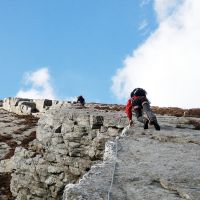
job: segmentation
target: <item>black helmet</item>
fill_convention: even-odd
[[[146,96],[147,94],[147,93],[144,89],[140,88],[135,88],[131,93],[130,95],[131,97],[136,96]]]

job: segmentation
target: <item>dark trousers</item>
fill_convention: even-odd
[[[136,115],[138,121],[144,123],[148,120],[147,119],[151,122],[149,123],[153,122],[157,122],[157,119],[155,115],[152,111],[150,107],[150,104],[146,101],[141,105],[143,106],[138,106],[138,107],[134,109],[134,111]],[[147,118],[143,116],[143,111],[146,114]]]

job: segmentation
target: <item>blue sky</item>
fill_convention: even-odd
[[[55,98],[64,99],[82,94],[86,99],[86,101],[96,101],[106,103],[118,103],[123,101],[116,98],[111,91],[112,77],[116,71],[122,64],[125,57],[131,53],[133,49],[138,47],[147,37],[156,26],[155,14],[153,10],[152,2],[147,1],[145,5],[140,4],[145,1],[131,0],[122,1],[120,0],[61,0],[57,1],[51,0],[34,0],[2,1],[0,3],[0,67],[1,71],[0,98],[4,98],[10,96],[15,96],[21,90],[26,91],[30,89],[32,83],[27,84],[24,77],[27,73],[31,74],[43,68],[47,68],[50,77],[49,83],[53,89]],[[146,19],[148,19],[148,27],[143,28],[141,23],[145,26]]]
[[[73,99],[79,95],[83,95],[87,102],[116,103],[125,104],[132,90],[136,87],[142,87],[146,89],[152,105],[166,107],[200,108],[200,90],[196,88],[200,83],[200,58],[199,54],[200,50],[200,0],[94,0],[25,0],[11,1],[0,0],[0,67],[1,71],[0,94],[1,99],[10,96],[15,96],[33,98],[48,98],[64,100]]]

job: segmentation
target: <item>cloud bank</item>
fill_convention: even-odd
[[[128,56],[124,61],[123,67],[117,70],[116,74],[112,78],[112,91],[119,99],[124,100],[129,97],[130,92],[136,87],[143,87],[147,90],[149,98],[153,105],[158,106],[173,106],[185,108],[189,108],[200,107],[200,91],[198,87],[200,84],[200,58],[199,54],[200,50],[200,0],[154,0],[154,8],[157,16],[158,24],[158,28],[149,37],[146,41],[133,51],[132,55]]]
[[[51,83],[51,77],[48,68],[42,68],[34,72],[30,72],[26,73],[23,81],[23,85],[27,85],[30,87],[26,90],[20,89],[16,95],[17,97],[35,99],[46,99],[44,98],[52,99],[56,99],[55,93]]]

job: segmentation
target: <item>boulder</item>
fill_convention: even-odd
[[[18,108],[18,112],[19,114],[30,115],[34,112],[36,112],[36,104],[33,102],[21,101],[20,103],[19,101]]]
[[[10,98],[5,98],[3,102],[3,108],[6,110],[10,112],[13,112],[19,114],[21,113],[21,111],[19,107],[19,103],[22,102],[32,102],[32,100],[30,99],[19,98],[15,98],[9,97]]]
[[[52,105],[52,100],[46,99],[34,99],[36,100],[32,100],[34,101],[36,105],[36,109],[40,112],[44,112],[44,111],[49,109]]]

